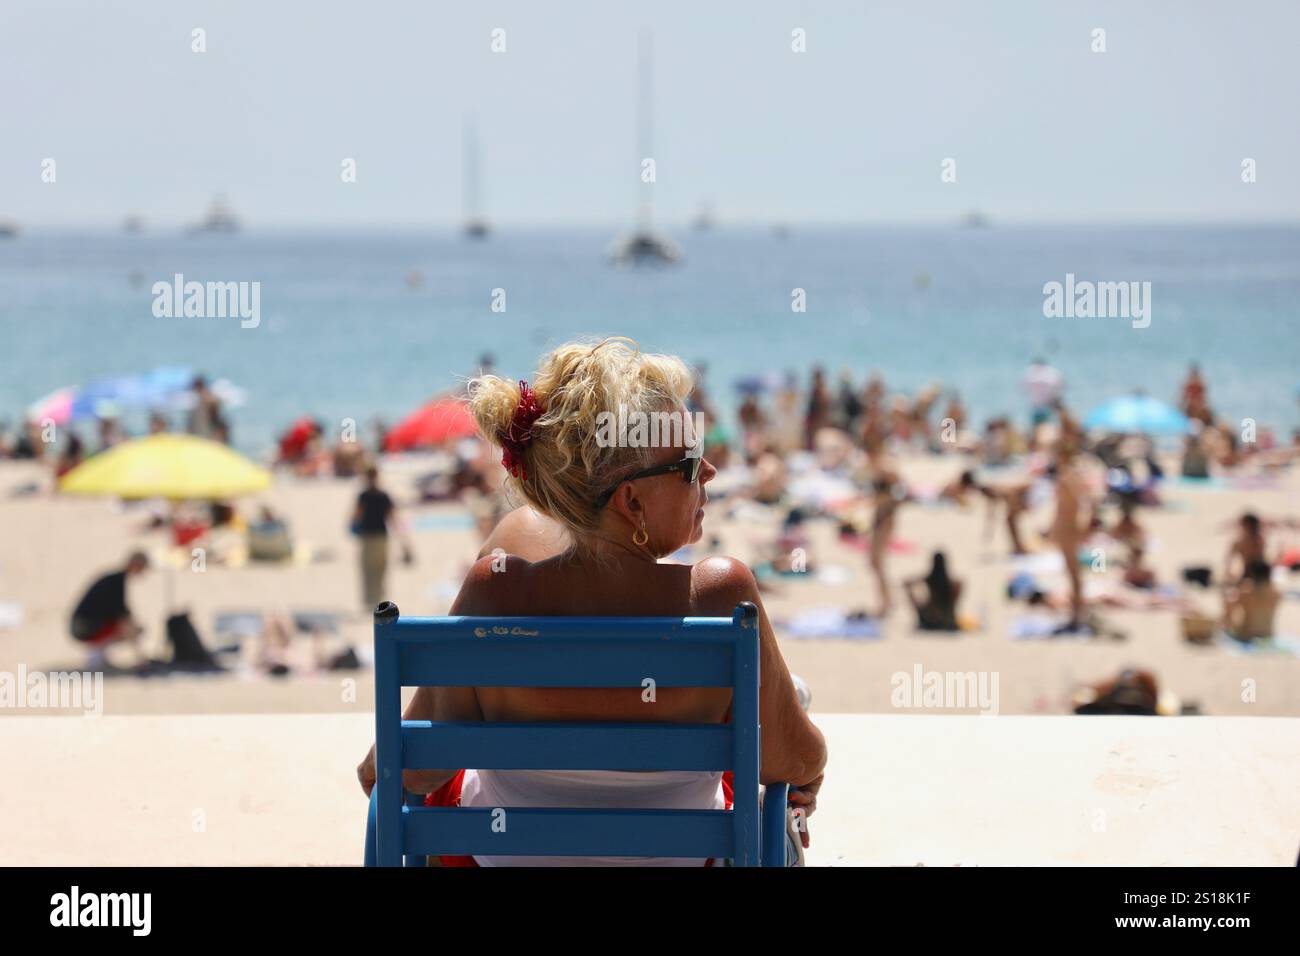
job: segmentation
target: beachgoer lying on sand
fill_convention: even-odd
[[[76,606],[71,617],[70,630],[74,639],[89,646],[94,669],[102,668],[104,661],[104,649],[111,644],[122,642],[130,644],[138,662],[142,664],[147,662],[138,642],[144,629],[134,620],[126,600],[127,579],[141,574],[149,567],[148,557],[142,552],[137,551],[131,554],[123,568],[106,574],[97,579],[87,590]]]
[[[937,551],[933,554],[931,571],[926,575],[904,581],[904,588],[917,614],[918,626],[921,630],[954,632],[959,630],[956,611],[963,585],[961,581],[949,577],[944,552]],[[919,592],[921,585],[925,586],[924,597]]]
[[[533,509],[563,526],[571,541],[565,553],[535,561],[519,556],[486,556],[475,563],[449,613],[453,615],[730,616],[738,602],[751,601],[759,608],[763,782],[788,781],[798,788],[790,802],[812,814],[826,763],[825,739],[804,713],[749,568],[732,558],[712,557],[692,565],[663,564],[658,559],[702,538],[708,483],[717,472],[705,458],[689,454],[688,439],[670,447],[620,447],[598,441],[598,417],[625,407],[638,413],[681,412],[692,381],[679,358],[642,353],[626,340],[610,339],[596,345],[566,344],[544,358],[531,386],[493,376],[480,376],[470,384],[470,407],[486,439],[503,448],[502,460],[517,491]],[[638,773],[479,770],[453,767],[407,771],[406,789],[432,794],[433,805],[722,808],[721,773],[698,771]],[[641,688],[513,688],[425,687],[418,690],[404,716],[413,720],[722,723],[730,720],[731,692],[720,688],[660,688],[652,707],[643,701]],[[587,864],[588,858],[476,858],[477,865]],[[374,748],[358,767],[359,782],[368,794],[375,781]],[[700,865],[707,861],[663,858],[636,862],[653,865]]]
[[[801,509],[793,508],[786,514],[781,532],[773,546],[770,563],[772,569],[778,573],[807,573],[813,571],[813,563],[810,557],[811,542],[804,528],[805,515]]]
[[[1144,562],[1145,551],[1141,546],[1130,547],[1122,580],[1128,585],[1145,590],[1150,590],[1157,586],[1157,578],[1154,570]]]
[[[1147,532],[1137,521],[1135,515],[1137,504],[1136,495],[1127,494],[1120,497],[1120,519],[1106,533],[1118,543],[1123,545],[1131,551],[1145,549],[1147,541]]]
[[[1224,596],[1223,628],[1229,635],[1240,640],[1247,640],[1272,636],[1274,632],[1274,617],[1282,596],[1271,583],[1271,568],[1265,561],[1257,560],[1247,565],[1245,576],[1239,584],[1225,589]]]
[[[1146,716],[1155,716],[1159,714],[1158,706],[1160,697],[1154,673],[1146,670],[1125,669],[1115,678],[1086,689],[1076,695],[1075,714]]]

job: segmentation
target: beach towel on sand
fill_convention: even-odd
[[[829,639],[871,640],[882,638],[879,620],[863,616],[851,616],[836,608],[819,608],[800,612],[787,619],[775,621],[783,637],[791,639]]]
[[[1097,636],[1087,631],[1058,633],[1059,629],[1065,626],[1070,619],[1065,615],[1027,614],[1013,617],[1009,624],[1009,637],[1013,640],[1025,640],[1048,639],[1054,640],[1089,639]]]
[[[1285,634],[1243,641],[1233,638],[1220,630],[1216,636],[1214,644],[1235,654],[1273,654],[1300,657],[1300,637]]]

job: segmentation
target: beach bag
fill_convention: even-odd
[[[1218,629],[1218,623],[1215,619],[1198,614],[1189,614],[1182,617],[1180,622],[1184,641],[1195,644],[1211,644]]]
[[[222,669],[214,657],[204,646],[187,613],[183,612],[171,616],[167,619],[166,628],[167,639],[172,648],[171,664],[202,669]]]

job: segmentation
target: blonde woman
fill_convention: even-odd
[[[551,557],[486,554],[475,563],[449,613],[453,615],[730,616],[737,603],[750,600],[760,609],[761,661],[762,781],[793,783],[792,803],[813,813],[826,759],[825,740],[802,709],[749,567],[731,558],[713,557],[692,565],[659,563],[659,559],[702,537],[708,483],[717,472],[700,454],[684,403],[693,382],[685,364],[675,357],[642,353],[628,340],[608,339],[597,344],[566,344],[543,358],[531,385],[486,375],[470,383],[470,405],[484,436],[503,450],[502,462],[516,491],[535,512],[563,527],[567,548]],[[725,803],[720,772],[497,771],[445,768],[406,773],[406,789],[434,794],[430,802],[443,805],[722,808]],[[730,721],[731,690],[717,688],[661,689],[652,708],[643,703],[640,689],[419,688],[405,718],[447,721],[650,721],[704,723]],[[651,447],[610,444],[602,423],[623,413],[676,413],[684,424],[678,441]],[[476,857],[443,862],[464,865],[710,865],[712,861],[672,858],[626,859]],[[373,748],[357,770],[364,790],[370,792],[375,777]]]

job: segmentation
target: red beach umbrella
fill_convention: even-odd
[[[454,398],[439,398],[428,403],[404,419],[386,434],[384,444],[385,450],[389,452],[401,451],[440,444],[453,440],[476,435],[478,431],[477,425],[464,402]]]

